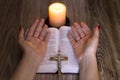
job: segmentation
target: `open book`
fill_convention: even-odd
[[[72,30],[70,29],[72,28],[67,26],[63,26],[59,29],[55,28],[49,28],[49,29],[51,32],[50,39],[48,43],[46,54],[44,58],[44,59],[40,65],[38,70],[37,73],[56,73],[58,71],[57,62],[58,61],[50,61],[50,57],[52,57],[58,54],[58,50],[62,51],[59,53],[64,56],[67,56],[68,58],[68,60],[66,61],[61,61],[61,72],[64,73],[78,73],[79,69],[78,61],[77,60],[74,54],[74,52],[72,48],[72,46],[67,36],[68,31]]]

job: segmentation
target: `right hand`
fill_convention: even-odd
[[[83,22],[81,22],[80,25],[78,23],[74,23],[74,24],[71,28],[73,34],[71,34],[71,32],[68,33],[68,37],[71,43],[74,50],[76,56],[80,64],[81,59],[86,55],[89,55],[90,52],[93,51],[91,52],[95,52],[93,53],[95,54],[91,53],[90,56],[91,54],[95,55],[96,57],[96,51],[98,43],[99,33],[99,31],[100,27],[98,26],[95,28],[93,36],[92,33],[88,26]]]

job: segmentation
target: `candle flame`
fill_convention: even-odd
[[[66,8],[64,4],[60,3],[53,3],[48,7],[52,9],[53,9],[58,12],[59,11],[64,9],[65,8]]]

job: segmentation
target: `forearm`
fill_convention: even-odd
[[[99,77],[98,72],[97,63],[96,56],[92,54],[91,55],[89,51],[89,54],[85,55],[81,61],[80,66],[80,80],[99,80]]]
[[[19,65],[11,79],[12,80],[33,80],[34,76],[36,74],[36,70],[37,71],[40,64],[41,60],[35,56],[31,55],[24,55]]]

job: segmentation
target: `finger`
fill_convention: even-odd
[[[96,51],[96,49],[98,45],[99,38],[100,26],[96,26],[94,29],[94,32],[91,39],[90,38],[90,42],[89,42],[91,47],[94,47],[93,51]]]
[[[75,55],[77,56],[78,61],[79,63],[82,59],[82,53],[80,54]]]
[[[75,41],[71,33],[72,32],[68,32],[68,34],[67,35],[72,45],[76,44],[75,43]]]
[[[99,35],[100,25],[99,25],[95,27],[94,30],[93,38],[94,38],[98,39],[99,37]]]
[[[24,39],[24,31],[23,27],[20,27],[19,32],[20,30],[19,35],[19,41],[23,41]]]
[[[74,29],[76,28],[72,26],[71,28],[75,39],[77,42],[80,38],[79,34],[78,34],[76,29]]]
[[[50,38],[50,31],[48,31],[46,36],[44,40],[44,41],[47,45]]]
[[[78,59],[78,55],[82,53],[79,52],[81,52],[80,48],[75,48],[74,50],[75,54],[77,57]]]
[[[25,39],[27,39],[27,35],[29,31],[28,27],[25,33]]]
[[[75,43],[73,48],[75,49],[79,47],[80,48],[84,47],[83,46],[83,42],[85,41],[80,40],[79,41]]]
[[[46,24],[43,28],[43,30],[42,30],[40,35],[39,37],[42,41],[44,39],[47,33],[48,27]]]
[[[28,31],[28,36],[33,36],[33,35],[35,31],[35,29],[38,24],[39,20],[37,19],[36,19],[30,28],[29,33]]]
[[[87,24],[83,22],[81,22],[82,29],[85,34],[86,35],[91,34],[91,31]]]
[[[39,37],[40,33],[41,33],[42,27],[44,24],[44,19],[41,19],[39,22],[34,34],[34,37]]]
[[[73,25],[77,27],[76,28],[78,32],[78,33],[80,36],[80,38],[83,38],[85,35],[83,31],[82,30],[81,26],[77,23],[76,23]]]

